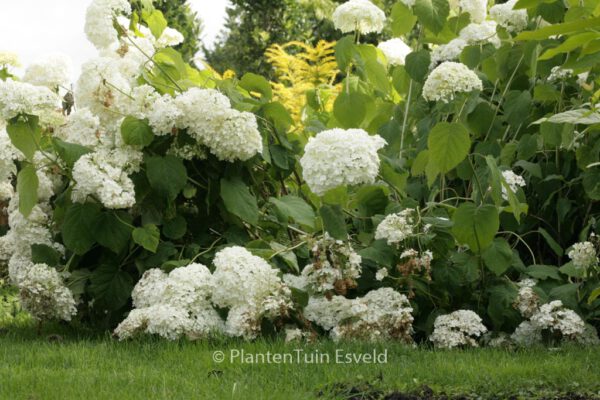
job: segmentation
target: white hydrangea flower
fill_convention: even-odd
[[[129,15],[131,12],[131,6],[127,0],[93,0],[87,9],[86,13],[85,32],[89,41],[99,49],[103,49],[108,47],[118,41],[118,33],[114,26],[114,22],[117,17],[122,14]]]
[[[502,175],[503,179],[509,187],[509,189],[514,193],[518,192],[519,187],[525,187],[526,183],[523,177],[514,173],[514,172],[510,170],[505,170],[507,171],[502,171]],[[509,196],[508,195],[508,189],[502,184],[502,196],[504,200],[508,200]]]
[[[574,71],[571,69],[562,68],[561,66],[556,66],[551,69],[551,72],[547,79],[550,82],[554,82],[566,80],[572,76]]]
[[[162,48],[167,47],[176,46],[184,41],[184,37],[182,33],[175,29],[167,27],[156,41],[155,46],[158,48]]]
[[[45,112],[53,111],[58,107],[59,99],[57,95],[45,87],[37,86],[24,82],[18,82],[11,79],[4,80],[0,80],[0,119],[8,120],[22,113],[35,115],[39,115]]]
[[[291,301],[291,292],[278,275],[278,271],[273,268],[263,259],[253,255],[243,247],[228,247],[218,252],[213,262],[216,267],[213,276],[214,287],[212,297],[213,303],[221,307],[230,308],[224,331],[232,336],[242,336],[246,338],[255,338],[260,331],[260,322],[263,317],[275,318],[281,315],[285,315],[292,306]]]
[[[470,14],[470,18],[472,22],[479,23],[483,22],[487,16],[487,0],[459,0],[459,6],[462,10],[462,11]]]
[[[458,59],[460,55],[464,49],[467,45],[466,41],[460,38],[456,38],[445,44],[434,47],[431,53],[431,64],[430,64],[432,68],[445,61],[450,61]]]
[[[165,305],[155,305],[145,308],[133,309],[125,320],[120,323],[113,333],[121,340],[128,339],[142,333],[159,336],[169,340],[176,340],[190,331],[192,322],[186,310],[164,304]]]
[[[537,313],[532,316],[530,321],[537,329],[542,331],[547,329],[554,333],[560,333],[565,338],[575,339],[579,335],[583,334],[585,325],[580,316],[572,310],[566,308],[560,300],[556,300],[546,304],[542,305]]]
[[[333,13],[332,18],[335,28],[340,30],[345,33],[357,31],[362,34],[366,34],[374,32],[379,33],[383,30],[386,18],[385,14],[383,11],[368,0],[350,0],[337,7]]]
[[[415,233],[415,226],[416,222],[415,220],[416,210],[411,208],[400,211],[402,212],[387,215],[381,223],[376,227],[375,238],[377,240],[386,239],[389,245],[395,245],[414,235]]]
[[[45,86],[52,90],[56,91],[58,87],[68,87],[70,82],[70,77],[72,61],[68,56],[61,54],[55,54],[49,56],[44,59],[29,65],[26,70],[23,79],[24,81],[37,86]]]
[[[352,314],[353,301],[342,296],[334,296],[330,299],[318,296],[311,296],[307,305],[304,309],[304,315],[308,320],[313,322],[320,326],[324,329],[328,331],[332,329],[336,326],[343,320],[349,318]]]
[[[132,296],[133,306],[136,308],[145,308],[162,303],[162,298],[163,298],[168,276],[165,272],[157,268],[146,270],[141,278],[137,283],[132,292]]]
[[[14,52],[8,51],[0,51],[0,67],[6,67],[10,66],[15,67],[20,67],[20,63],[18,54]]]
[[[582,270],[586,270],[597,265],[599,261],[597,252],[594,243],[588,241],[576,243],[572,246],[570,251],[568,252],[568,256],[571,260],[576,269]]]
[[[459,310],[450,314],[438,316],[434,323],[434,330],[429,339],[436,347],[443,348],[452,348],[461,346],[478,347],[477,339],[483,334],[487,332],[487,328],[483,325],[480,317],[474,312],[470,310]]]
[[[375,277],[377,281],[383,281],[389,274],[389,272],[387,268],[380,268],[376,273]]]
[[[100,119],[96,116],[87,108],[79,108],[70,114],[67,119],[66,124],[58,128],[55,135],[59,138],[67,142],[77,144],[88,147],[92,149],[96,148],[101,142],[101,130]]]
[[[511,336],[511,339],[516,343],[523,346],[531,346],[542,341],[542,333],[531,321],[527,320],[518,325],[515,331]]]
[[[526,29],[528,22],[527,9],[521,9],[515,10],[514,7],[518,0],[510,0],[505,3],[492,6],[489,11],[490,17],[509,32],[516,33]]]
[[[517,284],[519,287],[518,295],[513,304],[514,308],[518,310],[523,317],[529,318],[538,311],[539,307],[540,299],[533,289],[536,284],[536,281],[529,279],[525,279]]]
[[[493,21],[484,21],[481,23],[471,23],[460,31],[459,38],[465,41],[469,45],[475,45],[489,43],[498,49],[501,45],[501,41],[497,34],[497,23]]]
[[[315,137],[311,137],[305,147],[300,163],[303,169],[303,176],[311,191],[318,195],[322,195],[329,190],[344,185],[356,185],[373,183],[379,171],[379,161],[378,151],[386,145],[386,141],[378,135],[370,135],[362,129],[353,129],[347,130],[333,129],[318,133]]]
[[[287,328],[285,332],[285,342],[287,343],[299,341],[303,340],[307,335],[308,334],[304,332],[300,329],[296,328]]]
[[[5,129],[0,129],[0,181],[9,181],[17,172],[15,162],[21,158],[22,154],[20,151],[15,148]]]
[[[167,94],[165,94],[154,101],[154,102],[146,114],[147,117],[155,135],[163,135],[172,134],[181,116],[181,112],[173,97]]]
[[[185,267],[177,268],[170,272],[167,279],[163,294],[163,300],[171,305],[191,311],[209,307],[214,287],[212,274],[207,267],[201,264],[195,263]]]
[[[95,152],[83,155],[75,164],[72,172],[75,183],[71,196],[72,200],[76,202],[86,202],[88,196],[95,196],[106,207],[112,209],[132,208],[136,204],[134,183],[128,176],[139,169],[143,156],[141,152],[126,148],[110,149],[100,149]]]
[[[412,50],[403,40],[398,38],[395,38],[379,43],[378,47],[384,54],[387,60],[389,65],[399,66],[400,65],[404,65],[406,56],[412,52]]]
[[[306,289],[315,293],[323,293],[334,290],[339,294],[344,294],[349,289],[355,287],[356,281],[360,276],[362,258],[354,250],[350,243],[346,243],[331,237],[326,233],[322,238],[314,243],[311,250],[312,256],[312,262],[304,267],[302,274]]]
[[[423,87],[423,97],[429,101],[441,101],[445,103],[452,101],[458,93],[469,93],[477,90],[481,91],[483,87],[483,83],[476,73],[472,71],[465,65],[461,63],[451,62],[447,61],[438,66],[429,74]]]

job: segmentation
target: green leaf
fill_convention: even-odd
[[[259,210],[256,199],[244,182],[240,178],[236,177],[231,179],[221,179],[220,195],[228,212],[255,226],[258,224],[259,218]]]
[[[510,267],[512,263],[513,255],[512,249],[506,240],[501,238],[496,238],[488,248],[483,251],[482,258],[487,268],[498,276],[500,276],[506,272]]]
[[[429,163],[432,163],[440,172],[445,173],[449,172],[464,160],[468,155],[471,145],[470,137],[468,131],[462,124],[454,123],[440,122],[430,131],[428,139],[429,155]]]
[[[90,275],[90,292],[94,295],[95,303],[95,307],[108,309],[112,311],[117,310],[126,305],[133,289],[133,281],[130,275],[124,271],[120,270],[118,264],[105,264],[100,266]]]
[[[84,146],[72,143],[69,143],[55,137],[52,137],[52,143],[54,148],[56,152],[62,160],[66,163],[69,168],[72,168],[79,158],[84,155],[92,152],[92,150]]]
[[[575,283],[570,283],[559,286],[552,288],[549,293],[549,297],[554,300],[561,300],[565,307],[576,310],[579,308],[578,294],[579,284]]]
[[[541,60],[548,60],[559,54],[566,53],[570,52],[580,47],[582,47],[589,42],[600,37],[600,34],[593,32],[586,32],[569,37],[560,45],[551,49],[546,50],[538,59]]]
[[[186,234],[187,230],[187,222],[185,218],[179,215],[175,216],[177,217],[165,222],[163,226],[163,234],[168,238],[174,240],[178,240],[182,238]]]
[[[556,266],[544,265],[532,265],[525,269],[525,273],[530,276],[537,279],[544,280],[549,278],[557,280],[560,280],[561,278],[559,274],[559,270]]]
[[[496,207],[492,205],[485,205],[477,206],[473,203],[463,203],[456,211],[453,217],[454,225],[452,229],[453,234],[458,242],[467,245],[475,252],[480,252],[491,245],[500,225],[498,212]]]
[[[240,87],[244,88],[249,92],[255,92],[260,93],[260,100],[266,103],[270,101],[272,97],[272,91],[271,86],[267,80],[263,77],[259,75],[252,73],[246,73],[242,78],[239,83]]]
[[[38,193],[39,181],[35,167],[31,164],[27,163],[25,167],[18,173],[17,180],[17,191],[19,194],[19,211],[24,217],[28,217],[35,206],[38,202]]]
[[[39,149],[39,143],[41,139],[41,129],[38,124],[39,120],[37,116],[25,115],[21,115],[9,120],[6,129],[9,137],[13,145],[24,154],[29,161],[33,160],[34,153]]]
[[[60,253],[55,249],[47,245],[39,244],[32,244],[31,247],[31,261],[35,264],[45,264],[51,267],[55,267],[59,266],[62,257]]]
[[[526,31],[521,33],[515,37],[515,40],[525,41],[532,40],[541,40],[549,38],[550,36],[561,35],[576,32],[581,32],[589,28],[594,28],[600,25],[600,17],[591,18],[582,20],[578,20],[557,24],[539,28],[533,31]]]
[[[546,241],[547,243],[553,251],[557,256],[561,257],[565,254],[563,249],[546,230],[540,227],[538,231]]]
[[[387,71],[385,67],[380,63],[376,60],[369,59],[365,64],[365,70],[368,81],[372,84],[374,88],[386,94],[390,91],[390,83]]]
[[[588,304],[592,304],[599,296],[600,298],[600,287],[598,287],[591,292],[590,295],[588,299]]]
[[[96,225],[100,212],[100,206],[92,203],[78,204],[72,205],[66,212],[62,228],[62,235],[65,246],[76,254],[82,255],[89,251],[96,241],[95,235]]]
[[[517,289],[511,284],[507,282],[502,282],[501,284],[491,287],[489,291],[490,296],[487,311],[496,329],[500,328],[506,319],[510,319],[516,314],[516,310],[513,308],[513,304],[518,294]]]
[[[439,33],[443,28],[449,13],[449,5],[448,0],[416,0],[413,9],[414,14],[418,17],[421,23],[435,34]]]
[[[523,124],[527,117],[528,117],[531,110],[532,98],[529,91],[511,91],[506,95],[504,109],[507,122],[513,127],[516,128]]]
[[[418,82],[424,82],[425,78],[429,71],[429,67],[431,62],[430,52],[426,50],[419,50],[421,51],[412,52],[406,56],[405,63],[405,69],[409,76],[414,80]]]
[[[371,100],[367,95],[357,92],[349,92],[344,91],[335,99],[333,112],[336,119],[344,129],[359,127],[365,118],[367,110],[365,104]]]
[[[396,37],[401,36],[411,31],[417,21],[417,17],[413,14],[410,8],[400,1],[398,1],[393,5],[391,12],[391,21],[392,34]]]
[[[595,167],[587,170],[583,174],[583,187],[588,197],[593,200],[600,200],[600,168]]]
[[[348,240],[348,234],[345,220],[344,216],[343,211],[340,205],[332,205],[326,204],[321,207],[320,212],[323,222],[324,231],[328,233],[334,238],[340,240]]]
[[[145,249],[153,253],[156,253],[160,240],[160,232],[157,226],[152,224],[149,224],[142,227],[137,228],[132,231],[132,237],[135,243],[141,246]]]
[[[101,245],[109,249],[118,255],[127,245],[131,236],[133,228],[131,226],[132,222],[132,218],[128,213],[121,211],[104,211],[98,217],[94,229],[96,241]]]
[[[167,27],[168,23],[163,14],[160,10],[154,9],[151,13],[143,12],[143,18],[151,32],[156,39],[160,38],[163,32]]]
[[[163,195],[170,200],[174,200],[181,191],[186,186],[187,180],[187,172],[182,160],[173,156],[166,156],[164,157],[156,156],[146,158],[146,174],[152,188],[158,193]]]
[[[335,56],[338,66],[341,70],[345,70],[352,61],[355,49],[356,49],[353,36],[347,35],[341,39],[336,42],[335,49]]]
[[[145,147],[151,144],[154,138],[154,135],[147,119],[141,120],[127,115],[124,119],[121,125],[121,133],[124,143],[133,146]]]
[[[269,200],[285,218],[286,220],[290,218],[295,222],[305,227],[309,227],[311,231],[315,229],[315,222],[316,216],[312,207],[301,198],[293,195],[286,195],[278,199],[271,197]]]

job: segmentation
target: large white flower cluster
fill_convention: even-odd
[[[145,272],[142,278],[137,284],[132,294],[133,303],[136,308],[130,312],[128,316],[115,330],[115,335],[121,339],[127,339],[140,334],[158,335],[167,339],[174,340],[184,336],[190,339],[196,339],[205,337],[223,330],[223,322],[211,303],[212,292],[214,288],[214,282],[213,277],[207,267],[201,264],[191,264],[185,267],[176,268],[168,274],[158,269],[152,269]]]
[[[502,196],[506,201],[509,198],[508,191],[509,190],[514,193],[516,193],[520,187],[525,187],[526,183],[523,177],[517,174],[510,170],[507,170],[502,172],[503,179],[508,186],[508,190],[505,185],[502,185]]]
[[[434,323],[434,330],[429,339],[436,347],[443,348],[451,348],[463,346],[468,347],[478,347],[478,338],[483,334],[487,332],[487,328],[482,324],[482,320],[476,313],[470,310],[459,310],[446,315],[441,315],[437,317]]]
[[[483,22],[487,16],[487,6],[488,0],[459,0],[459,6],[462,11],[470,14],[470,18],[472,22],[479,23]]]
[[[398,38],[395,38],[379,43],[378,47],[384,54],[387,60],[389,65],[397,66],[406,64],[405,63],[406,56],[412,52],[412,50],[403,40]]]
[[[10,66],[14,67],[18,67],[20,66],[20,62],[18,54],[10,51],[0,51],[0,67],[1,67],[5,68]]]
[[[56,92],[59,87],[68,88],[70,82],[71,62],[70,58],[68,56],[60,54],[49,55],[46,59],[30,64],[27,68],[23,80],[37,86],[44,86]]]
[[[510,0],[505,3],[492,6],[489,11],[490,17],[509,32],[517,33],[525,29],[528,23],[527,9],[521,9],[515,10],[514,7],[518,0]]]
[[[87,108],[79,108],[68,116],[65,124],[59,127],[55,133],[55,136],[69,143],[72,143],[84,146],[93,149],[97,147],[101,144],[102,134],[100,119]]]
[[[566,308],[560,300],[556,300],[543,305],[527,320],[522,322],[513,333],[512,338],[516,343],[523,345],[528,345],[542,341],[545,333],[549,334],[552,339],[576,341],[580,340],[586,332],[585,324],[579,315],[572,310]]]
[[[311,297],[304,311],[305,317],[330,332],[330,336],[335,340],[346,339],[375,340],[400,340],[408,343],[412,342],[411,336],[413,319],[412,314],[413,310],[406,296],[397,292],[390,288],[382,288],[368,292],[364,297],[353,299],[348,299],[342,296],[333,296],[330,300],[326,297]]]
[[[36,115],[40,115],[46,112],[53,111],[58,107],[59,101],[58,96],[47,88],[42,86],[37,86],[24,82],[18,82],[11,79],[4,80],[0,80],[0,119],[8,120],[22,113]]]
[[[572,246],[570,251],[568,252],[568,256],[571,260],[576,269],[586,271],[591,268],[598,265],[599,260],[595,245],[589,241],[582,242],[576,243]]]
[[[329,190],[344,185],[355,185],[373,183],[379,171],[379,161],[378,151],[386,145],[386,141],[378,135],[369,135],[366,131],[359,129],[344,130],[340,128],[324,131],[309,139],[300,162],[303,170],[303,176],[310,189],[316,194],[322,195]]]
[[[430,66],[432,68],[445,61],[450,61],[458,59],[463,50],[467,46],[467,42],[461,38],[455,38],[446,44],[440,45],[433,48],[431,54],[431,62]]]
[[[337,7],[333,13],[332,18],[335,28],[340,30],[345,33],[357,31],[362,34],[366,34],[374,32],[379,33],[383,30],[386,18],[385,14],[383,11],[368,0],[350,0]]]
[[[254,338],[260,333],[261,321],[264,317],[272,319],[286,315],[292,307],[291,292],[278,275],[278,271],[273,268],[263,259],[252,254],[247,250],[241,247],[228,247],[218,252],[213,262],[216,268],[213,274],[214,288],[212,299],[216,306],[230,308],[225,327],[225,332],[232,336],[242,336],[246,338]]]
[[[458,93],[468,93],[482,89],[483,85],[481,80],[476,73],[469,69],[465,64],[447,61],[439,65],[429,74],[424,85],[422,94],[425,99],[429,101],[439,101],[447,103],[453,100]]]
[[[480,23],[471,23],[460,31],[459,38],[461,39],[469,45],[477,45],[489,43],[498,48],[500,47],[501,43],[500,39],[497,34],[497,22],[487,20]]]
[[[132,12],[130,4],[127,0],[94,0],[88,7],[86,14],[85,32],[89,41],[99,49],[105,49],[118,41],[118,33],[115,27],[115,22],[118,16],[123,14],[128,15]]]
[[[114,149],[102,148],[92,153],[85,154],[75,163],[72,173],[75,184],[72,191],[71,198],[76,202],[85,203],[90,197],[99,201],[106,207],[112,209],[132,208],[135,204],[135,191],[133,181],[129,178],[130,174],[139,170],[142,161],[143,153],[130,148],[123,147]]]
[[[416,224],[416,209],[409,208],[396,213],[387,215],[376,228],[375,237],[376,240],[386,239],[389,245],[396,245],[411,237],[415,234]]]
[[[338,294],[345,294],[347,290],[356,287],[356,280],[360,277],[362,266],[361,268],[362,257],[355,252],[350,243],[334,239],[325,233],[324,237],[315,242],[311,249],[312,255],[312,262],[304,267],[301,274],[304,284],[302,288],[312,293],[326,293],[334,291]]]

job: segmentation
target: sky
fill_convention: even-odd
[[[75,80],[79,73],[81,64],[96,55],[96,50],[87,40],[84,33],[85,13],[90,0],[0,0],[0,51],[5,50],[13,51],[19,54],[22,65],[26,65],[46,55],[60,53],[70,57],[74,67],[72,73]],[[209,48],[223,27],[228,0],[188,0],[192,7],[197,12],[203,21],[204,31],[201,38]]]

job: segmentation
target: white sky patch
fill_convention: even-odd
[[[74,67],[72,73],[74,82],[79,75],[82,63],[96,56],[97,52],[93,45],[87,41],[84,31],[86,9],[90,2],[89,0],[0,0],[0,50],[6,50],[15,52],[19,55],[21,63],[25,66],[50,54],[64,54],[71,58]],[[204,31],[201,38],[207,46],[211,47],[224,25],[228,0],[190,0],[190,4],[203,21]]]

